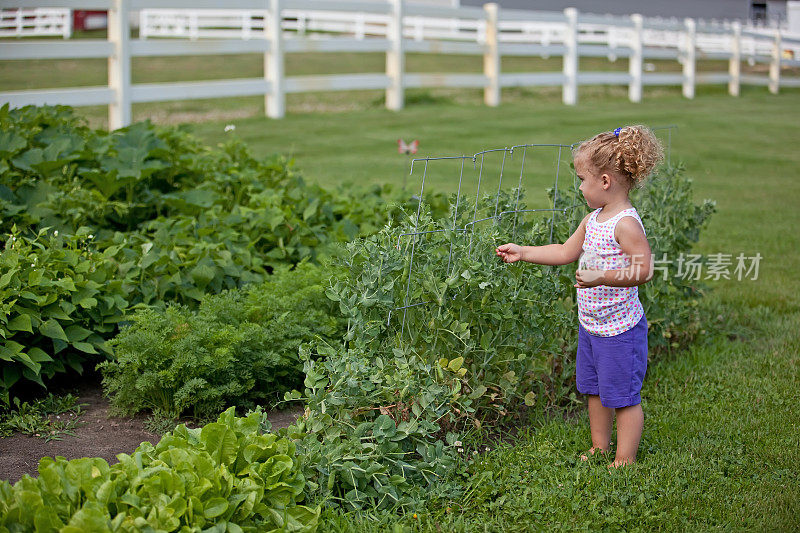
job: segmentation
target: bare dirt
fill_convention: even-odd
[[[83,422],[74,432],[75,436],[63,435],[60,440],[52,440],[48,442],[42,438],[20,434],[0,439],[0,480],[7,480],[13,483],[17,481],[25,474],[37,476],[39,459],[48,456],[52,457],[61,456],[70,459],[85,457],[100,457],[112,464],[117,462],[116,455],[120,453],[132,453],[142,442],[148,441],[156,445],[161,436],[146,429],[145,424],[147,417],[143,415],[132,417],[109,417],[109,401],[103,396],[100,384],[95,381],[80,384],[77,393],[83,412],[79,419]],[[274,429],[286,427],[292,423],[302,414],[302,410],[295,408],[270,413],[268,417]]]

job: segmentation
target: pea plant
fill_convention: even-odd
[[[350,276],[332,284],[326,295],[338,304],[348,326],[342,343],[301,350],[305,373],[305,392],[286,395],[288,399],[306,398],[308,410],[294,431],[316,472],[308,473],[323,497],[354,508],[371,502],[380,506],[407,505],[416,501],[412,494],[444,477],[456,459],[457,447],[467,429],[497,424],[510,418],[515,407],[545,398],[554,367],[562,367],[563,349],[573,322],[571,303],[565,296],[565,281],[551,267],[529,270],[520,265],[503,265],[494,255],[494,247],[516,231],[526,242],[546,243],[551,230],[547,219],[515,224],[510,216],[464,232],[453,230],[463,222],[454,211],[449,218],[433,218],[423,205],[419,220],[412,214],[397,224],[388,226],[377,235],[347,244],[338,260]],[[396,309],[410,298],[424,303],[405,310],[405,316]],[[479,209],[495,204],[496,197],[480,199]],[[502,193],[501,203],[510,203],[516,194]],[[412,228],[419,239],[404,239]],[[409,261],[412,246],[419,261]],[[460,199],[460,205],[469,205],[469,199]]]

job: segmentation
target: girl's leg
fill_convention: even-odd
[[[616,456],[612,466],[618,466],[635,462],[643,428],[643,411],[640,403],[638,405],[616,409],[617,425],[617,443]]]
[[[614,411],[613,409],[602,406],[600,397],[596,395],[588,395],[588,409],[592,442],[592,447],[589,452],[593,453],[597,450],[604,452],[609,449]]]

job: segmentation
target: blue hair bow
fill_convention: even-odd
[[[622,129],[624,128],[620,127],[619,127],[615,129],[614,128],[613,132],[616,138],[619,138],[619,134]]]

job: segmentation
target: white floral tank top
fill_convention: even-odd
[[[638,287],[611,287],[603,285],[584,289],[577,289],[579,323],[590,333],[597,336],[608,337],[620,334],[634,327],[645,313],[638,297]],[[587,221],[583,246],[584,254],[581,259],[581,268],[608,270],[621,269],[630,266],[630,257],[624,254],[614,235],[615,227],[618,221],[627,216],[633,217],[644,227],[635,208],[627,208],[603,223],[596,221],[602,208],[593,212]]]

